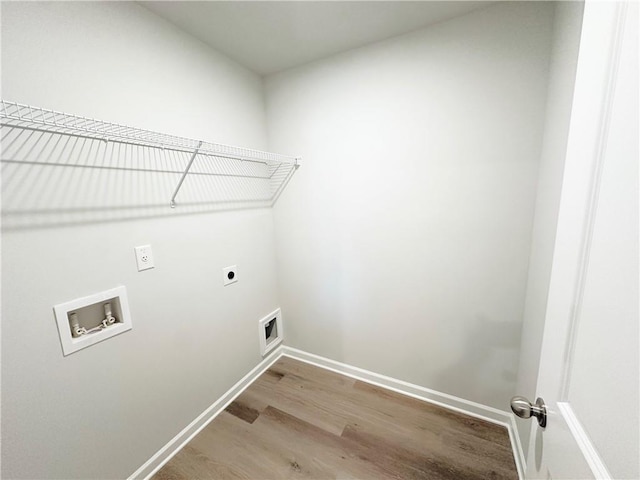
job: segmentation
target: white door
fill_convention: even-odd
[[[586,2],[585,7],[554,254],[546,316],[537,393],[545,401],[548,415],[546,427],[533,426],[527,466],[527,478],[561,479],[640,478],[639,455],[640,409],[639,386],[639,257],[638,226],[639,220],[638,175],[638,3]]]

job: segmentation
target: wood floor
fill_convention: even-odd
[[[470,417],[283,356],[153,476],[154,480],[211,479],[335,479],[339,478],[378,479],[518,479],[507,431],[504,427]]]

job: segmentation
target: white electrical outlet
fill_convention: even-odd
[[[154,262],[151,247],[150,245],[141,246],[135,247],[135,251],[138,271],[141,271],[149,269],[154,268]]]
[[[238,276],[237,265],[227,267],[223,268],[223,285],[226,286],[238,282]]]

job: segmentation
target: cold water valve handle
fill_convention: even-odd
[[[71,313],[69,316],[72,331],[72,335],[73,337],[77,337],[86,334],[87,332],[85,328],[80,326],[78,320],[77,313]]]
[[[537,398],[535,404],[532,404],[527,398],[520,396],[516,396],[511,399],[511,408],[515,415],[521,418],[529,418],[533,416],[537,418],[538,422],[541,427],[546,427],[547,417],[546,407],[542,398]]]
[[[104,306],[105,318],[102,323],[105,327],[113,324],[116,322],[116,318],[113,316],[110,303],[105,303]]]

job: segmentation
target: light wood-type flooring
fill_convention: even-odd
[[[154,476],[152,480],[213,479],[389,479],[518,479],[507,430],[503,427],[446,409],[283,356],[196,436]]]

